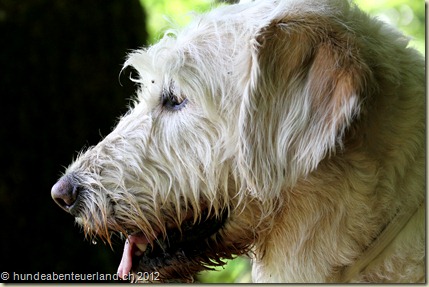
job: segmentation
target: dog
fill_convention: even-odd
[[[408,39],[396,30],[362,12],[356,5],[345,0],[265,0],[219,7],[196,17],[186,28],[169,30],[157,44],[131,53],[124,64],[138,72],[130,78],[139,85],[135,101],[110,134],[95,146],[80,153],[52,189],[52,198],[65,210],[75,217],[88,238],[99,238],[110,245],[112,236],[121,235],[126,241],[118,273],[124,280],[140,274],[151,274],[147,281],[177,282],[193,282],[197,273],[224,264],[224,260],[247,254],[252,258],[252,281],[257,282],[323,283],[327,282],[425,282],[425,69],[423,56],[408,46]]]

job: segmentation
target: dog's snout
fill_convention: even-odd
[[[78,187],[74,184],[67,178],[63,177],[52,187],[51,191],[51,195],[54,201],[62,208],[66,211],[67,211],[68,213],[75,203],[79,194]]]

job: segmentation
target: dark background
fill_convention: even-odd
[[[0,273],[7,271],[12,278],[14,273],[106,273],[115,274],[120,261],[123,245],[117,241],[113,246],[114,250],[100,242],[96,245],[84,239],[84,234],[74,222],[74,218],[57,206],[51,198],[50,189],[81,148],[96,144],[102,137],[107,135],[127,106],[133,96],[135,88],[128,78],[129,73],[119,74],[127,53],[145,45],[147,37],[144,12],[138,0],[80,1],[54,0],[0,0],[0,161],[0,176],[1,260]]]

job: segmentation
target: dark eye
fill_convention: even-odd
[[[185,106],[187,102],[187,98],[180,98],[176,95],[174,93],[171,88],[170,89],[166,90],[168,89],[163,90],[161,97],[162,106],[170,110],[176,111],[181,109]]]

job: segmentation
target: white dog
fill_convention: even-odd
[[[79,156],[51,191],[54,200],[78,219],[88,236],[96,236],[110,243],[112,234],[128,234],[123,256],[118,272],[123,278],[145,274],[148,281],[192,281],[196,272],[223,264],[222,259],[248,253],[253,259],[253,281],[259,282],[425,282],[425,74],[423,57],[407,46],[408,40],[398,32],[365,14],[347,0],[266,0],[221,7],[197,18],[183,30],[170,32],[153,47],[131,53],[125,65],[135,67],[139,75],[135,80],[140,86],[135,104],[105,139]]]

